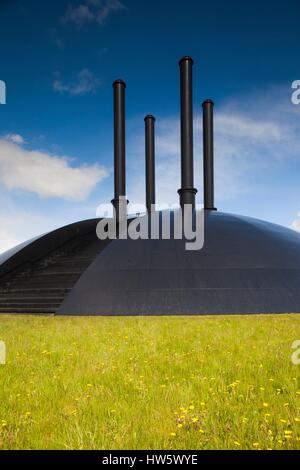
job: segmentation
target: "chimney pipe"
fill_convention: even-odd
[[[191,204],[194,209],[195,205],[195,196],[197,191],[194,187],[193,164],[193,102],[192,79],[192,71],[193,61],[191,57],[185,56],[179,61],[180,71],[180,85],[181,107],[181,187],[178,191],[180,198],[180,204],[183,210],[185,204]]]
[[[144,120],[145,120],[145,144],[146,176],[146,204],[147,212],[150,213],[154,209],[155,203],[155,117],[151,115],[147,115]]]
[[[121,216],[126,217],[126,209],[127,205],[126,194],[125,165],[125,91],[126,85],[123,80],[117,80],[113,83],[114,93],[114,198],[112,202],[116,212],[117,221],[121,220]]]
[[[214,140],[213,117],[213,112],[214,102],[208,99],[202,103],[203,109],[203,156],[204,182],[203,180],[204,188],[204,209],[209,210],[217,210],[214,206]]]

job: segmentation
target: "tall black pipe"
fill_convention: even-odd
[[[116,212],[117,219],[120,219],[122,199],[125,201],[126,191],[125,166],[125,155],[126,157],[125,148],[125,91],[126,85],[123,80],[117,80],[113,83],[114,95],[114,198],[112,202]]]
[[[155,117],[151,115],[147,115],[144,120],[145,120],[145,156],[146,178],[146,204],[147,212],[150,213],[154,209],[155,203]]]
[[[204,181],[203,180],[204,188],[204,209],[209,210],[217,210],[214,206],[214,133],[213,114],[213,110],[214,104],[212,100],[207,100],[202,103],[203,109],[203,159]]]
[[[179,61],[180,71],[180,87],[181,109],[181,188],[178,192],[180,196],[180,204],[183,209],[185,204],[190,204],[195,208],[195,196],[197,191],[194,187],[193,164],[193,94],[192,73],[193,61],[191,57],[185,56]]]

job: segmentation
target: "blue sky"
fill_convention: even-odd
[[[250,2],[212,0],[208,2],[197,1],[75,0],[40,1],[36,0],[0,0],[0,77],[7,85],[7,105],[0,105],[0,252],[28,238],[70,222],[95,216],[99,203],[109,202],[113,195],[112,98],[112,80],[122,77],[127,83],[127,161],[128,195],[131,202],[144,202],[144,177],[143,120],[144,114],[151,113],[157,117],[157,200],[162,203],[178,203],[177,190],[180,185],[179,127],[179,78],[178,61],[183,54],[194,57],[195,155],[195,184],[199,191],[198,202],[202,202],[201,102],[208,97],[215,100],[216,140],[216,205],[221,210],[253,216],[299,229],[300,195],[300,107],[291,103],[291,83],[300,78],[299,41],[300,4],[298,0],[263,2],[254,0]]]

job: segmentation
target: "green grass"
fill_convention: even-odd
[[[0,316],[0,339],[7,343],[7,364],[0,366],[0,448],[5,449],[271,449],[300,448],[300,366],[291,364],[292,341],[300,338],[300,316],[294,315],[266,316],[178,317],[118,318]]]

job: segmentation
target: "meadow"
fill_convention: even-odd
[[[0,366],[0,449],[254,449],[300,449],[300,367],[291,362],[292,342],[300,338],[300,315],[254,315],[250,316],[149,317],[64,317],[0,316],[0,340],[5,341],[7,350],[7,364]]]

